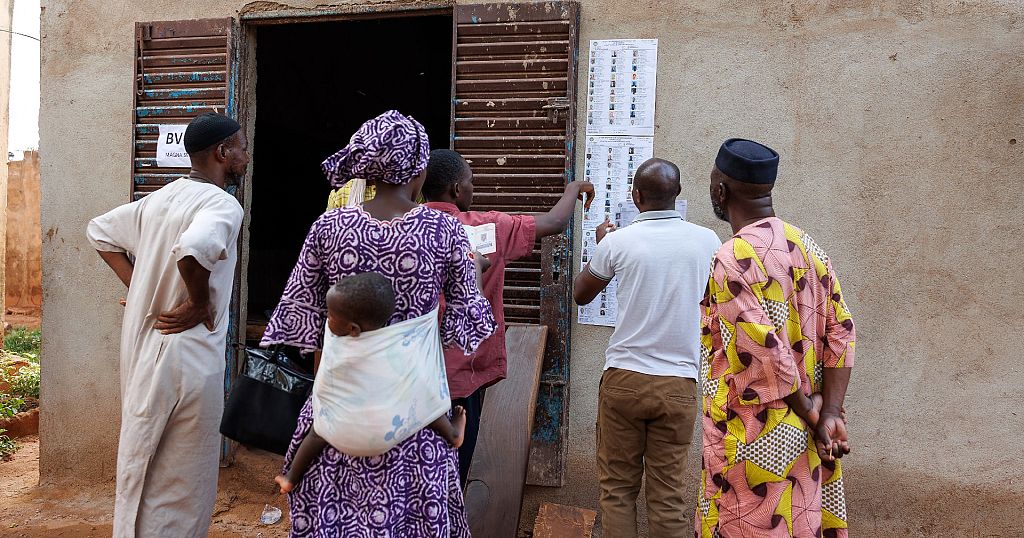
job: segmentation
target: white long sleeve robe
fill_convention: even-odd
[[[182,178],[137,202],[123,205],[89,222],[88,239],[98,251],[126,252],[135,255],[134,273],[126,301],[121,342],[120,368],[122,419],[118,453],[114,537],[206,537],[216,497],[220,437],[218,428],[223,409],[226,334],[237,253],[236,244],[244,212],[236,199],[217,186]],[[211,272],[209,283],[216,330],[212,332],[202,325],[176,335],[163,335],[153,328],[160,313],[174,308],[187,298],[187,290],[175,264],[190,255]]]

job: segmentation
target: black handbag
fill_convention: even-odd
[[[296,429],[298,416],[312,390],[314,377],[299,368],[286,355],[281,345],[270,349],[245,348],[245,364],[240,374],[236,379],[226,402],[220,429],[222,435],[248,446],[284,455]]]

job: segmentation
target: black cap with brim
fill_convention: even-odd
[[[241,128],[240,124],[226,116],[210,112],[198,116],[191,121],[184,134],[184,146],[187,153],[192,154],[199,152],[219,143],[238,132]]]
[[[770,184],[775,182],[777,175],[779,160],[779,154],[770,148],[759,143],[745,139],[733,138],[724,142],[720,148],[715,164],[720,171],[732,179],[745,183],[760,184]]]

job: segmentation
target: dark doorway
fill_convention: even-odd
[[[392,108],[414,117],[426,127],[432,148],[448,148],[450,134],[452,70],[452,17],[443,15],[266,26],[257,29],[257,82],[248,274],[248,334],[255,338],[261,333],[269,312],[276,306],[310,225],[324,212],[330,190],[319,163],[345,145],[356,129],[366,120]]]

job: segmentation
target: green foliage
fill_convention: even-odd
[[[24,400],[21,398],[5,394],[0,394],[0,418],[8,418],[13,416],[19,412],[24,404]]]
[[[40,366],[35,362],[20,368],[12,374],[9,374],[5,371],[0,371],[0,380],[6,381],[10,386],[10,393],[14,396],[24,398],[39,398],[40,390]]]
[[[4,393],[0,393],[0,418],[10,417],[27,409],[26,399],[39,399],[40,367],[38,363],[38,354],[40,342],[39,331],[31,331],[24,329],[16,329],[5,335],[4,344],[7,349],[0,352],[0,384],[11,387]],[[15,446],[6,436],[0,435],[0,454],[5,454],[3,449]],[[17,363],[22,364],[14,369]]]
[[[16,442],[6,435],[5,434],[6,430],[0,428],[0,460],[5,460],[15,453],[19,447]]]
[[[22,328],[14,328],[4,336],[4,342],[3,347],[6,352],[11,353],[25,357],[34,362],[38,362],[38,358],[41,350],[41,333],[39,329],[33,330]]]

